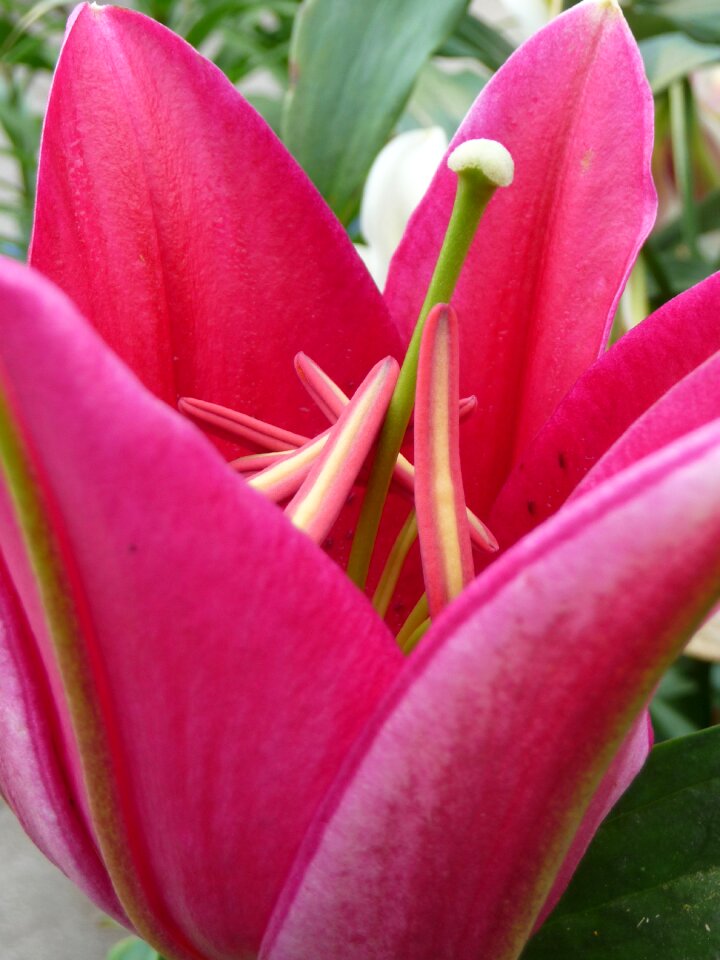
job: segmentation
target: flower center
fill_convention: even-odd
[[[407,652],[413,649],[432,619],[474,576],[473,549],[492,552],[499,548],[492,534],[465,504],[459,456],[460,421],[475,412],[475,398],[459,398],[459,325],[450,301],[481,217],[496,188],[511,184],[514,166],[507,150],[493,140],[470,140],[455,148],[447,164],[458,176],[455,202],[437,263],[402,367],[390,356],[376,364],[350,399],[323,369],[302,352],[295,357],[295,370],[309,395],[331,425],[312,439],[207,401],[183,397],[179,410],[209,428],[219,430],[260,451],[231,461],[230,467],[245,476],[249,485],[283,507],[291,522],[320,544],[326,541],[355,487],[365,492],[348,565],[348,576],[364,590],[377,535],[386,510],[388,492],[392,489],[406,498],[406,518],[384,562],[371,600],[380,615],[385,617],[412,546],[419,538],[424,590],[397,635],[399,645]],[[400,452],[414,410],[414,465]]]

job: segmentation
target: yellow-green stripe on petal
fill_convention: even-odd
[[[436,616],[445,605],[458,595],[474,575],[470,529],[464,497],[460,465],[458,409],[459,391],[459,361],[457,316],[451,307],[441,304],[433,308],[427,319],[420,346],[415,403],[415,498],[423,569],[431,618]]]

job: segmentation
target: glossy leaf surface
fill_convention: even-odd
[[[720,728],[714,728],[657,746],[643,772],[601,828],[559,907],[523,954],[523,960],[644,960],[678,960],[716,960],[720,939]]]

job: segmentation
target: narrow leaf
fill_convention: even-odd
[[[356,211],[363,183],[372,161],[386,140],[409,95],[417,75],[429,56],[449,34],[466,5],[465,0],[398,0],[390,5],[386,0],[366,0],[362,3],[309,0],[296,19],[291,51],[291,75],[295,81],[287,99],[283,127],[284,141],[341,219],[346,223]]]

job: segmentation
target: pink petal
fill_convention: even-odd
[[[24,828],[40,849],[102,909],[114,916],[121,923],[127,923],[95,845],[75,807],[63,762],[52,699],[36,647],[3,560],[0,554],[0,793],[19,818]]]
[[[595,363],[579,381],[530,445],[503,488],[490,514],[488,522],[503,548],[508,547],[557,510],[591,468],[634,422],[675,384],[720,349],[720,273],[712,277],[671,301],[626,335]],[[692,429],[704,420],[689,418],[690,410],[678,407],[680,417],[688,416],[688,426],[676,434]]]
[[[655,216],[655,195],[649,168],[653,137],[653,103],[635,43],[615,3],[586,1],[557,19],[520,49],[487,85],[462,124],[450,148],[472,137],[496,138],[510,150],[516,164],[513,186],[498,191],[486,212],[452,302],[461,321],[461,392],[477,394],[478,410],[463,429],[468,502],[483,517],[512,464],[557,403],[602,348],[624,281]],[[455,177],[443,164],[408,228],[392,264],[385,297],[401,329],[409,331],[416,320],[447,222],[455,190]]]
[[[600,483],[639,460],[684,435],[716,418],[720,412],[720,350],[672,387],[630,426],[581,481],[570,496],[578,496],[588,492]]]
[[[654,734],[649,712],[645,709],[638,718],[624,740],[591,800],[553,883],[552,889],[546,900],[535,924],[536,929],[541,925],[554,908],[565,890],[599,826],[641,770],[653,745]]]
[[[720,419],[584,496],[526,539],[475,581],[432,629],[368,729],[320,812],[282,897],[260,954],[266,960],[335,957],[362,960],[411,957],[415,960],[475,960],[479,957],[515,959],[524,945],[601,778],[656,681],[720,591]]]
[[[43,136],[31,262],[66,291],[112,347],[151,390],[173,405],[183,395],[216,402],[310,434],[324,425],[293,375],[293,357],[305,348],[351,393],[374,362],[401,349],[382,300],[341,226],[277,138],[218,70],[166,28],[128,9],[84,5],[71,22],[54,79]]]
[[[61,675],[80,745],[94,734],[99,755],[81,754],[90,806],[107,867],[133,924],[160,949],[179,960],[236,960],[255,951],[279,890],[307,826],[347,750],[401,665],[401,654],[367,602],[314,544],[293,529],[279,510],[246,488],[193,426],[146,393],[93,334],[66,300],[37,276],[7,261],[1,267],[0,370],[43,500],[53,508],[49,518],[70,608],[83,614],[70,641],[74,672]],[[0,546],[9,561],[18,553],[12,525],[0,510]],[[31,592],[19,563],[9,567],[23,601]],[[35,635],[46,629],[30,596],[29,614]],[[78,711],[95,712],[99,726],[89,730],[78,721]]]

